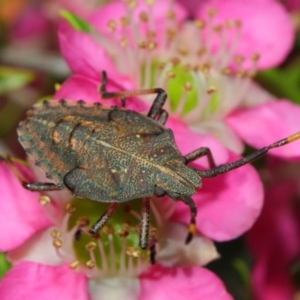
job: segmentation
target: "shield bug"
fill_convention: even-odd
[[[74,102],[62,100],[58,101],[46,101],[35,105],[27,113],[27,118],[20,123],[18,130],[19,140],[26,152],[45,173],[50,182],[42,183],[24,183],[24,187],[33,191],[49,191],[67,189],[76,197],[88,198],[92,200],[111,203],[108,208],[90,229],[89,234],[95,237],[121,203],[140,198],[144,198],[143,203],[139,246],[143,249],[149,248],[148,236],[149,226],[149,197],[155,196],[160,197],[167,195],[176,201],[183,201],[190,209],[190,223],[185,243],[189,243],[196,231],[196,222],[197,208],[191,196],[196,193],[196,188],[201,187],[201,177],[213,177],[249,163],[266,154],[270,149],[282,146],[300,138],[300,132],[274,143],[232,163],[216,166],[211,151],[207,148],[200,148],[182,156],[175,143],[172,131],[164,126],[169,114],[162,108],[168,96],[163,89],[157,88],[144,90],[111,92],[106,91],[107,76],[103,71],[102,76],[102,83],[100,91],[103,99],[122,98],[122,107],[111,107],[96,103]],[[147,115],[142,114],[126,109],[125,104],[125,97],[143,95],[152,93],[157,95]],[[203,156],[207,157],[210,166],[210,170],[199,170],[187,165],[191,162]],[[154,246],[150,245],[152,252],[152,261],[154,261]]]

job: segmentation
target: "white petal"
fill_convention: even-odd
[[[247,107],[251,107],[264,103],[273,99],[274,99],[274,95],[273,95],[256,83],[255,82],[251,82],[249,87],[247,95],[245,97],[244,101],[244,105]]]
[[[219,141],[228,149],[232,151],[237,154],[241,154],[242,153],[244,149],[244,145],[242,141],[238,136],[227,124],[222,121],[214,120],[210,121],[205,121],[201,122],[201,125],[199,122],[199,128],[197,124],[189,127],[195,131],[196,131],[209,133],[214,135],[217,139]]]
[[[139,278],[126,277],[128,278],[122,277],[109,277],[111,278],[94,279],[90,279],[88,283],[88,287],[89,293],[91,300],[103,300],[107,299],[112,300],[120,300],[118,299],[127,300],[132,300],[139,299],[140,294],[141,290]]]
[[[31,237],[24,243],[19,247],[9,252],[7,256],[10,261],[14,264],[22,260],[23,260],[50,265],[58,265],[62,263],[61,259],[58,257],[52,244],[53,242],[50,232],[53,228],[52,227],[45,230],[41,230]]]
[[[193,240],[189,244],[185,245],[185,241],[188,231],[188,227],[180,223],[174,222],[169,222],[164,225],[164,229],[162,235],[159,239],[160,245],[160,249],[157,254],[157,261],[164,265],[172,267],[175,266],[193,266],[195,265],[202,266],[216,259],[220,257],[214,245],[213,241],[208,238],[198,235],[194,236]]]

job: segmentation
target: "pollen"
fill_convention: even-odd
[[[61,248],[63,245],[63,243],[61,239],[57,239],[57,238],[53,240],[53,246],[56,248]]]
[[[71,203],[70,202],[68,203],[67,204],[65,208],[67,213],[69,214],[73,214],[76,210],[75,206]]]
[[[112,32],[115,31],[117,25],[115,21],[114,20],[110,20],[107,25],[108,29]]]
[[[95,242],[89,242],[85,247],[87,251],[94,251],[96,249],[97,245]]]
[[[90,260],[89,259],[86,263],[86,267],[90,269],[96,268],[95,267],[96,265],[94,261]]]
[[[77,259],[75,262],[74,260],[71,264],[70,262],[69,268],[70,266],[70,269],[75,270],[77,269],[80,264],[80,263]]]
[[[39,203],[44,206],[50,203],[51,201],[50,197],[46,195],[43,195],[39,197]]]
[[[61,237],[61,232],[60,231],[56,229],[52,229],[50,233],[53,238],[56,239]]]

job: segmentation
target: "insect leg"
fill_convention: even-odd
[[[213,168],[209,170],[196,170],[198,174],[202,177],[214,177],[232,170],[240,167],[246,164],[250,163],[263,156],[271,149],[285,145],[294,141],[298,139],[300,139],[300,132],[297,132],[297,133],[286,138],[271,144],[259,150],[258,150],[251,154],[234,162],[226,164],[221,165],[217,167]]]
[[[17,178],[23,186],[25,188],[31,191],[49,191],[60,190],[62,189],[53,183],[48,183],[50,182],[44,183],[38,182],[32,183],[28,183],[24,177],[14,164],[12,158],[8,155],[4,156],[0,156],[0,160],[3,160],[10,168],[13,173]]]
[[[139,242],[139,246],[144,250],[148,248],[149,230],[150,209],[150,205],[149,198],[144,198],[143,200],[141,216],[140,231]]]
[[[97,236],[98,233],[103,227],[107,222],[109,219],[119,206],[121,204],[117,203],[111,203],[108,208],[103,214],[91,227],[89,231],[89,234],[93,236]]]
[[[185,242],[186,244],[190,243],[192,239],[196,233],[196,221],[197,209],[195,204],[192,198],[186,196],[179,199],[187,205],[189,206],[191,215],[191,218],[188,230],[188,234],[186,239]]]
[[[162,111],[160,111],[157,119],[157,123],[162,125],[166,125],[165,124],[168,118],[168,112],[163,109],[160,110]]]
[[[157,95],[152,105],[148,114],[148,117],[154,119],[159,115],[164,104],[167,98],[167,94],[166,93],[163,89],[159,88],[145,89],[128,91],[108,92],[106,91],[107,77],[106,73],[104,70],[102,73],[102,83],[100,88],[100,92],[102,97],[102,99],[106,99],[119,98],[123,99],[122,102],[125,102],[125,97],[153,94],[157,94]]]
[[[172,193],[168,193],[168,195],[176,201],[181,201],[185,203],[185,204],[189,206],[190,210],[191,217],[189,226],[188,230],[188,234],[185,241],[186,244],[190,243],[196,233],[196,222],[197,208],[193,199],[190,197],[182,195],[173,195]]]
[[[206,147],[202,147],[198,149],[197,149],[190,153],[182,157],[184,159],[184,163],[186,164],[199,158],[205,156],[207,157],[210,168],[215,168],[216,166],[213,156],[210,149]]]
[[[61,188],[53,183],[46,183],[36,182],[32,183],[22,182],[23,187],[31,191],[52,191],[61,190]]]

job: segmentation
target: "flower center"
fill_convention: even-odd
[[[163,18],[156,20],[158,14],[152,0],[142,7],[134,1],[126,1],[126,14],[119,20],[110,20],[107,24],[110,42],[105,45],[102,38],[102,44],[111,55],[119,71],[133,79],[137,88],[162,87],[168,92],[170,102],[166,104],[166,109],[174,115],[183,118],[188,124],[193,125],[199,122],[217,120],[222,118],[235,108],[242,106],[249,87],[250,79],[256,74],[256,65],[259,55],[254,53],[251,61],[247,61],[241,56],[234,54],[239,41],[242,22],[238,20],[230,20],[219,24],[216,20],[216,9],[209,10],[206,20],[200,20],[181,22],[176,15],[175,3],[170,2]],[[152,103],[154,97],[149,97],[145,101]],[[112,39],[115,44],[112,48]]]
[[[140,227],[142,204],[142,199],[133,200],[119,207],[106,224],[99,232],[99,236],[95,239],[84,233],[87,232],[90,227],[108,207],[108,204],[90,200],[74,198],[66,205],[63,219],[59,222],[53,216],[53,203],[48,196],[41,196],[40,202],[45,208],[46,213],[50,219],[52,219],[56,226],[51,232],[54,246],[58,255],[62,261],[69,264],[71,269],[78,269],[84,272],[88,277],[97,278],[101,277],[124,276],[136,277],[149,268],[150,258],[150,250],[143,250],[139,247]],[[149,242],[159,240],[159,235],[157,228],[162,227],[164,222],[169,218],[175,203],[171,200],[167,201],[163,204],[163,210],[160,204],[163,199],[159,199],[152,198],[150,202],[151,211],[149,237]],[[78,228],[82,229],[82,234],[78,235]],[[159,249],[158,242],[155,249]]]

